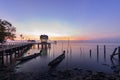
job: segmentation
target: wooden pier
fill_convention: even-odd
[[[32,47],[33,43],[20,43],[22,44],[18,43],[20,44],[10,45],[4,45],[3,48],[0,49],[0,60],[2,64],[4,64],[4,60],[9,58],[8,57],[9,55],[10,59],[9,57],[10,60],[9,60],[11,63],[13,55],[15,59],[16,58],[17,58],[23,55],[23,53],[27,52],[31,47]]]
[[[10,62],[15,61],[14,59],[13,61],[13,56],[15,59],[20,57],[32,47],[32,46],[37,45],[37,48],[40,49],[49,47],[50,48],[51,47],[51,43],[47,43],[35,42],[23,42],[25,43],[22,42],[20,43],[12,43],[4,45],[0,45],[3,47],[1,48],[0,49],[0,63],[4,64],[5,61],[9,59]],[[8,57],[9,55],[9,58]]]

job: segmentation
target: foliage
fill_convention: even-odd
[[[0,43],[2,43],[5,39],[6,38],[12,39],[12,41],[15,37],[16,28],[9,22],[5,20],[1,20],[0,18]]]

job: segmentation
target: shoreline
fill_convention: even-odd
[[[103,72],[99,72],[88,70],[81,69],[77,68],[72,68],[74,69],[65,70],[61,71],[55,70],[54,69],[44,73],[43,74],[39,73],[36,74],[31,72],[23,73],[24,72],[15,73],[14,71],[8,70],[5,76],[4,74],[4,77],[6,77],[2,79],[0,78],[2,80],[119,80],[120,78],[120,71],[119,71],[115,73],[108,74]]]

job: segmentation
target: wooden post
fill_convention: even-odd
[[[12,63],[12,51],[9,52],[10,56],[10,63]]]
[[[106,62],[106,45],[104,45],[104,59]]]
[[[18,50],[18,57],[20,57],[21,52],[20,51],[20,47]]]
[[[91,52],[92,52],[90,48],[90,59],[91,57]]]
[[[17,56],[17,53],[15,49],[15,53],[14,58],[18,57]]]
[[[117,50],[117,48],[115,48],[112,54],[111,56],[110,54],[110,58],[112,61],[113,56],[114,58],[115,53]]]
[[[1,56],[2,58],[2,64],[4,64],[4,52],[3,51]]]
[[[41,49],[43,49],[43,44],[41,44]]]
[[[99,45],[97,45],[97,54],[99,54]]]
[[[104,45],[104,54],[106,54],[106,45]]]
[[[99,61],[99,45],[97,45],[97,61]]]
[[[6,62],[8,65],[9,61],[8,58],[8,54],[4,56],[6,56]]]
[[[118,57],[120,63],[120,47],[118,47]]]

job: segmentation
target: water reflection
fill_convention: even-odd
[[[27,51],[31,54],[37,52],[38,52],[42,49],[43,51],[41,55],[36,58],[29,61],[23,65],[21,66],[24,67],[18,70],[21,71],[34,71],[34,69],[42,71],[43,69],[40,69],[44,67],[44,71],[45,70],[49,69],[48,67],[48,63],[54,59],[62,53],[62,50],[65,50],[66,52],[65,59],[55,68],[58,69],[65,69],[78,67],[80,68],[93,70],[98,71],[108,72],[109,73],[113,71],[113,70],[109,68],[104,65],[101,64],[109,64],[107,65],[112,66],[110,59],[110,54],[111,56],[113,49],[114,51],[114,47],[115,47],[119,44],[107,44],[106,43],[107,47],[103,45],[106,45],[101,43],[100,44],[96,43],[69,43],[69,47],[68,48],[68,43],[60,42],[56,43],[58,44],[53,44],[52,43],[51,48],[41,48],[38,50],[37,48],[33,49],[32,49],[29,51]],[[95,45],[100,45],[98,46]]]
[[[114,57],[111,61],[111,69],[114,71],[112,72],[119,73],[120,69],[120,62],[116,59]]]
[[[43,48],[41,49],[42,51],[41,55],[39,56],[43,57],[47,57],[48,55],[49,53],[50,55],[50,49],[52,48],[50,48],[46,47],[48,48]]]

